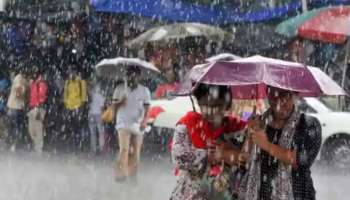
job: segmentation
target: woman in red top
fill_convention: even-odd
[[[178,123],[175,130],[172,146],[172,157],[178,169],[178,179],[177,184],[171,195],[171,200],[200,200],[213,199],[218,197],[221,199],[232,199],[232,192],[230,191],[229,174],[232,165],[238,165],[244,163],[247,156],[239,150],[234,149],[229,142],[229,138],[246,128],[246,123],[235,118],[224,116],[231,106],[231,91],[229,87],[200,84],[193,93],[201,110],[201,114],[196,112],[188,112]]]

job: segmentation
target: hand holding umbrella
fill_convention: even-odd
[[[261,118],[262,117],[257,114],[257,108],[258,107],[254,106],[253,111],[251,115],[248,120],[247,132],[248,136],[247,135],[248,139],[253,143],[251,144],[255,144],[260,148],[264,150],[268,141],[265,131],[265,127],[263,122]],[[253,150],[256,151],[256,149]]]

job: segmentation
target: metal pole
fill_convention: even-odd
[[[346,48],[344,63],[343,69],[342,82],[341,86],[344,88],[346,79],[346,74],[348,66],[349,55],[350,51],[350,39],[348,38],[346,45],[345,49]]]
[[[308,11],[307,4],[307,0],[301,0],[302,5],[302,9],[303,13],[307,12]]]

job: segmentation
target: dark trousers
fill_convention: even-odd
[[[24,110],[10,109],[8,110],[9,124],[8,130],[9,130],[6,142],[9,147],[13,147],[14,146],[16,148],[22,146],[22,147],[26,146],[30,149],[30,140],[27,133],[25,129],[26,125],[26,116]]]
[[[87,114],[84,109],[84,107],[81,107],[81,108],[73,110],[66,110],[65,129],[63,132],[63,136],[65,140],[65,146],[67,147],[66,151],[75,153],[82,152],[88,152],[89,150],[90,143],[88,122],[88,118]]]

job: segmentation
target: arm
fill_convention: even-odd
[[[283,162],[285,165],[289,165],[296,166],[296,154],[295,150],[289,150],[274,144],[270,142],[269,141],[267,137],[266,133],[264,129],[259,129],[261,130],[256,130],[252,133],[251,138],[252,136],[252,142],[272,156]]]
[[[141,129],[145,129],[147,125],[147,120],[148,120],[147,118],[150,105],[151,97],[150,91],[146,88],[145,90],[144,97],[143,106],[144,104],[144,114],[141,125]]]
[[[292,165],[294,168],[297,164],[296,159],[296,151],[294,150],[289,150],[279,146],[280,145],[276,145],[269,142],[267,142],[266,145],[259,146],[267,152],[272,156],[283,162],[286,165]]]
[[[205,170],[206,168],[207,158],[207,154],[206,150],[199,149],[194,147],[193,146],[188,136],[188,134],[187,129],[185,125],[178,125],[175,130],[174,135],[172,148],[172,152],[171,150],[173,160],[175,163],[179,168],[179,169],[188,171],[189,173],[194,175],[199,174]]]
[[[228,165],[232,166],[233,165],[244,166],[248,158],[250,147],[247,146],[251,144],[249,137],[245,137],[245,141],[243,135],[247,133],[244,131],[240,131],[240,133],[236,132],[228,135],[224,135],[225,140],[223,140],[227,142],[218,143],[211,145],[210,146],[210,150],[208,154],[208,159],[210,163],[215,164],[224,162]],[[243,134],[238,138],[232,138],[237,134]]]
[[[301,133],[297,132],[294,138],[296,145],[296,150],[289,150],[279,146],[271,143],[267,140],[265,132],[260,132],[254,133],[253,137],[259,147],[267,152],[272,156],[283,162],[283,163],[287,165],[291,165],[295,168],[302,167],[311,167],[311,166],[318,154],[321,144],[322,137],[321,134],[321,127],[319,123],[316,119],[312,118],[307,122],[303,128]]]
[[[223,158],[223,160],[226,164],[231,166],[236,165],[240,166],[244,165],[248,157],[248,154],[240,150],[232,148],[227,148],[229,149],[224,149],[223,154],[222,160]]]
[[[231,128],[230,132],[234,131],[231,135],[235,138],[227,141],[232,141],[225,145],[224,144],[223,158],[224,162],[229,165],[244,165],[248,157],[251,147],[251,140],[246,130],[247,126],[247,122],[245,121],[235,119],[232,124],[235,125]]]
[[[222,163],[223,162],[231,166],[236,165],[240,166],[244,166],[248,158],[249,152],[245,151],[244,146],[246,143],[240,148],[230,143],[226,142],[224,143],[211,145],[209,149],[208,156],[209,163],[214,164]]]
[[[118,109],[120,107],[125,103],[125,99],[123,99],[119,101],[117,100],[113,100],[112,102],[112,106],[115,108],[113,109]]]
[[[149,109],[150,105],[148,104],[144,104],[144,111],[143,122],[147,122],[147,116]]]

